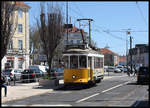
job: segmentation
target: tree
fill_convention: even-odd
[[[60,6],[55,7],[52,5],[48,4],[47,7],[48,5],[47,15],[45,11],[44,13],[44,5],[41,5],[41,9],[40,22],[40,24],[38,20],[37,19],[37,23],[39,31],[41,41],[41,45],[43,49],[45,55],[46,55],[49,68],[48,72],[48,76],[50,76],[52,60],[54,56],[55,52],[55,51],[61,40],[64,35],[63,22],[63,18],[61,10],[59,7]]]
[[[35,27],[31,27],[30,30],[30,59],[34,60],[33,61],[33,64],[37,64],[38,62],[39,61],[35,61],[35,58],[37,57],[35,57],[38,53],[39,55],[40,49],[40,43],[41,43],[39,34],[38,30],[39,29]]]
[[[1,47],[2,45],[1,50],[1,55],[0,59],[2,60],[4,56],[5,56],[7,52],[7,48],[9,43],[11,40],[13,35],[14,35],[17,25],[17,21],[18,21],[16,16],[14,15],[13,14],[15,10],[16,2],[5,1],[1,1]]]

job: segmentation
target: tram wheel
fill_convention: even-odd
[[[96,81],[94,80],[92,81],[90,81],[88,82],[89,86],[93,86],[96,85]]]

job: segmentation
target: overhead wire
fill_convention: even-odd
[[[121,41],[126,41],[126,39],[122,38],[111,33],[110,32],[107,28],[107,30],[102,27],[100,27],[100,26],[95,24],[95,26],[96,26],[101,29],[102,32],[101,32],[97,29],[92,29],[95,31],[101,33],[103,32],[110,36],[111,36],[116,39],[123,40]],[[80,16],[84,18],[84,15],[82,14],[80,9],[78,8],[79,11],[78,12],[72,8],[70,8],[73,12]],[[139,31],[142,32],[148,32],[146,31]],[[131,31],[134,32],[138,32],[136,31]],[[74,17],[75,19],[75,16],[73,16]],[[120,32],[122,32],[121,30]],[[77,18],[78,17],[76,17],[76,18]]]
[[[113,37],[114,38],[122,40],[124,43],[126,40],[111,33],[106,31],[107,30],[103,30],[103,28],[99,27],[101,26],[96,25],[97,27],[102,29],[102,32],[106,33],[108,35]],[[80,16],[85,17],[79,13],[72,8],[70,9]],[[97,31],[98,32],[99,32],[98,28]],[[120,44],[119,46],[121,46]],[[80,12],[81,12],[81,11],[80,10]],[[117,44],[117,46],[118,46],[118,45]]]
[[[143,20],[147,27],[147,25],[148,25],[146,21],[142,11],[137,1],[136,0],[136,5],[140,13]]]
[[[117,39],[124,40],[124,39],[111,33],[105,30],[101,30],[104,32],[109,35],[110,35],[115,38]],[[81,15],[79,13],[72,9],[70,9],[79,15],[80,17]],[[99,26],[95,24],[98,28],[102,28],[100,27]],[[84,17],[83,14],[82,17]]]

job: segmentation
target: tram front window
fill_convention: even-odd
[[[78,56],[70,56],[70,68],[73,69],[78,68]]]
[[[65,68],[69,68],[69,57],[67,56],[64,57],[64,62],[65,64],[64,63]]]
[[[87,64],[86,60],[86,56],[79,56],[79,67],[82,68],[86,68],[87,67],[86,64]]]

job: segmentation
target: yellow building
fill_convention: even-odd
[[[10,16],[14,17],[17,16],[17,27],[12,39],[8,46],[7,52],[6,56],[2,59],[1,66],[2,64],[2,70],[8,67],[18,69],[23,69],[28,68],[29,64],[29,9],[32,7],[30,7],[23,2],[19,1],[21,2],[16,2],[16,7],[14,8],[16,8],[12,15]]]

